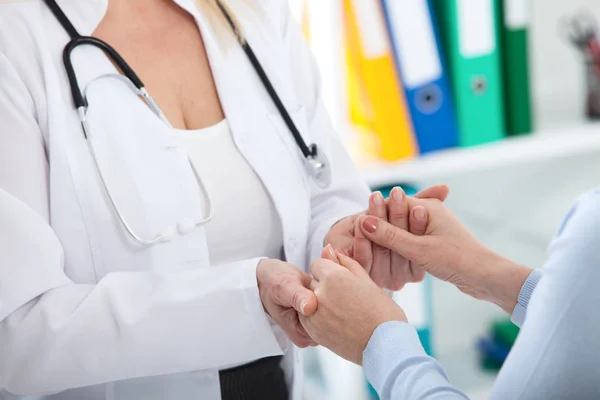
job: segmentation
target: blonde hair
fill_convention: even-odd
[[[205,10],[210,17],[213,24],[213,28],[218,31],[227,30],[231,31],[233,29],[234,36],[240,43],[244,43],[244,38],[240,23],[239,22],[234,13],[227,3],[227,0],[197,0],[198,5]]]

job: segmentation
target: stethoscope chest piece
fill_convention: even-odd
[[[327,188],[331,183],[331,170],[328,158],[324,152],[320,151],[315,144],[311,144],[310,147],[311,154],[305,158],[305,165],[309,176],[313,179],[317,186],[323,189]]]

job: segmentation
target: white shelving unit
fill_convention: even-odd
[[[455,148],[434,153],[418,158],[395,163],[366,165],[361,168],[364,177],[371,186],[380,186],[404,182],[414,183],[440,181],[476,171],[488,170],[523,165],[530,165],[560,160],[566,158],[600,152],[600,123],[590,123],[541,132],[533,135],[506,139],[502,141],[469,148]]]

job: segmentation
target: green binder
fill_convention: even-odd
[[[500,20],[498,13],[498,0],[433,0],[439,24],[446,59],[452,79],[452,84],[460,130],[460,146],[471,146],[499,140],[504,137],[505,129],[500,52],[501,50],[497,39]]]
[[[528,55],[528,35],[530,20],[530,0],[501,0],[498,13],[503,17],[499,35],[501,39],[503,56],[504,100],[507,135],[512,136],[525,134],[532,132],[532,111],[530,77]]]

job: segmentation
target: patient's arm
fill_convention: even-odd
[[[464,227],[452,212],[439,201],[434,200],[407,198],[410,210],[409,219],[410,226],[417,225],[426,226],[425,230],[416,234],[398,229],[384,221],[371,217],[363,217],[361,224],[364,235],[372,241],[392,250],[422,267],[425,271],[439,279],[452,283],[462,291],[476,298],[493,302],[511,315],[517,305],[521,289],[532,272],[530,268],[517,264],[503,257],[484,246]]]
[[[597,250],[600,239],[600,190],[582,197],[570,211],[550,247],[549,258],[543,270],[543,280],[537,272],[531,273],[521,289],[519,304],[527,309],[527,319],[511,352],[501,371],[491,394],[491,400],[518,399],[598,399],[599,388],[597,380],[600,375],[600,318],[596,308],[600,301],[600,291],[597,287],[600,277],[600,254]],[[413,327],[401,322],[387,322],[377,328],[362,357],[367,377],[383,399],[465,399],[464,395],[449,384],[441,365],[424,353]]]

